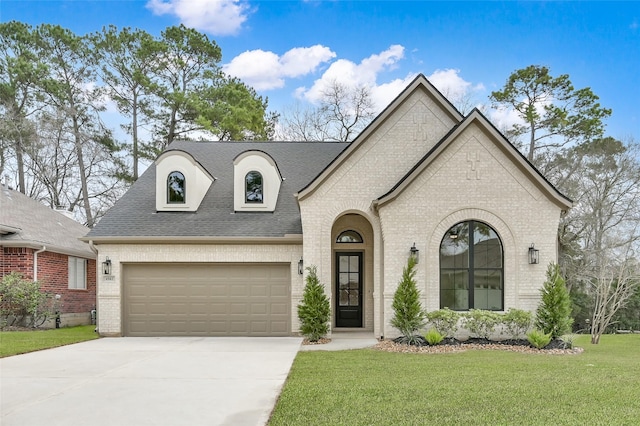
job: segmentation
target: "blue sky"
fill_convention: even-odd
[[[349,84],[368,84],[379,108],[383,107],[418,73],[423,73],[450,98],[465,97],[475,104],[488,104],[488,95],[503,85],[511,72],[532,64],[548,66],[553,76],[568,74],[576,88],[589,87],[599,96],[602,105],[613,109],[613,115],[607,122],[607,135],[622,139],[630,137],[640,140],[640,2],[562,2],[362,1],[117,0],[77,1],[0,0],[0,21],[18,20],[35,26],[41,23],[59,24],[79,34],[95,32],[107,25],[141,28],[157,36],[167,26],[183,23],[207,34],[220,45],[223,55],[222,65],[227,72],[241,78],[269,99],[271,109],[280,110],[297,102],[314,102],[324,84],[333,79]],[[487,115],[500,127],[513,121],[513,114],[488,110]]]

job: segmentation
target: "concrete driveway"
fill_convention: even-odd
[[[294,337],[276,338],[207,338],[183,337],[179,338],[106,338],[59,348],[0,359],[0,422],[3,426],[106,425],[126,426],[141,425],[193,426],[200,425],[263,425],[267,421],[303,339]]]

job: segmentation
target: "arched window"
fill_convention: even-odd
[[[250,171],[245,177],[245,203],[263,203],[263,179],[262,174],[256,171]]]
[[[346,230],[348,231],[344,231],[337,237],[336,242],[339,243],[362,243],[363,241],[362,237],[361,236],[358,232],[351,230]]]
[[[495,230],[485,223],[474,221],[465,221],[455,225],[447,231],[440,244],[440,308],[448,307],[453,310],[483,309],[488,310],[503,310],[504,291],[503,264],[503,247],[499,237]]]
[[[168,175],[167,182],[167,204],[184,204],[186,201],[186,191],[185,178],[182,173],[177,171],[173,171]]]

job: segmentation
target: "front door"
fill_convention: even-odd
[[[335,321],[336,327],[363,327],[362,290],[363,286],[362,271],[363,271],[362,264],[363,257],[361,252],[338,252],[336,255],[336,273],[335,286],[336,302]]]

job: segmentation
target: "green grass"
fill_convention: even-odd
[[[270,421],[269,425],[426,425],[430,424],[463,425],[636,425],[640,416],[640,335],[604,335],[599,345],[590,345],[588,336],[580,336],[574,343],[586,350],[580,355],[544,355],[485,350],[451,354],[406,354],[375,351],[370,349],[334,352],[315,351],[299,352]]]
[[[65,328],[45,330],[23,331],[6,331],[0,332],[0,357],[4,357],[41,350],[95,339],[99,337],[94,331],[96,325],[89,325]]]

